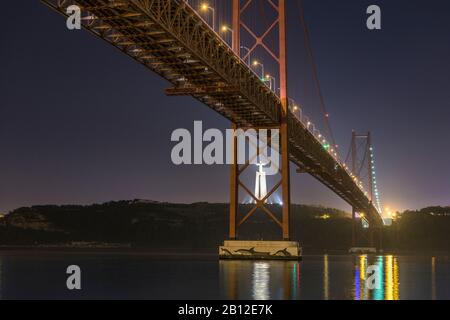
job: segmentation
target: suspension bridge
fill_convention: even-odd
[[[357,215],[367,223],[369,230],[369,244],[373,247],[373,232],[379,234],[382,226],[381,207],[374,169],[374,156],[370,133],[362,134],[353,133],[351,148],[346,160],[341,160],[331,130],[326,134],[320,133],[311,121],[303,114],[301,106],[289,97],[288,86],[286,0],[256,0],[266,4],[273,11],[269,19],[273,18],[265,28],[256,30],[245,20],[257,14],[251,10],[255,0],[234,0],[225,2],[231,6],[229,25],[218,26],[216,17],[220,8],[215,8],[205,2],[178,0],[41,0],[49,7],[68,17],[67,9],[74,4],[81,9],[83,27],[168,81],[171,85],[166,91],[167,96],[191,96],[229,120],[234,128],[248,129],[255,128],[279,129],[280,135],[279,151],[281,155],[280,180],[267,194],[266,198],[257,197],[239,178],[249,165],[231,165],[230,186],[229,238],[235,240],[239,238],[239,228],[260,208],[280,227],[283,241],[290,241],[290,167],[292,163],[298,168],[297,172],[310,174],[353,207],[353,246],[355,246],[355,223]],[[277,77],[264,73],[264,61],[250,59],[257,49],[261,49],[278,65]],[[281,218],[277,217],[266,204],[267,198],[281,188],[282,208]],[[239,192],[241,188],[254,199],[255,206],[250,212],[243,214],[239,212]],[[327,128],[330,129],[326,110],[317,77],[316,82],[321,98],[321,104]],[[363,186],[362,167],[367,167],[368,189]],[[235,159],[238,153],[235,140],[232,147]],[[243,32],[252,43],[242,43]],[[266,42],[272,36],[272,49]],[[230,44],[223,34],[231,35]],[[257,74],[256,68],[262,69],[261,76]],[[362,149],[363,155],[357,156]],[[302,21],[306,32],[306,24]]]

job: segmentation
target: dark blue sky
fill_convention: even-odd
[[[230,123],[191,98],[167,98],[163,92],[168,83],[128,57],[84,31],[72,33],[66,29],[64,19],[37,1],[11,1],[2,5],[0,25],[1,44],[0,57],[0,212],[34,204],[65,203],[81,204],[123,199],[141,198],[175,202],[228,201],[228,168],[224,166],[175,167],[170,160],[170,135],[175,128],[192,128],[194,120],[203,120],[206,127],[227,128]],[[450,205],[450,149],[448,127],[450,119],[450,28],[448,21],[450,2],[443,0],[414,1],[410,0],[380,1],[350,0],[304,0],[306,17],[310,30],[324,96],[331,116],[333,130],[345,156],[352,129],[362,132],[371,130],[374,138],[378,180],[383,203],[398,209],[417,208],[429,205]],[[289,54],[291,95],[301,102],[311,115],[318,109],[318,100],[314,97],[310,71],[304,68],[305,52],[293,1],[287,1],[293,6],[289,18]],[[310,177],[292,173],[292,202],[322,204],[348,209],[347,205]],[[383,31],[371,32],[365,28],[365,10],[369,4],[380,4],[383,15]]]

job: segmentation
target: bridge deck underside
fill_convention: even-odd
[[[190,95],[239,126],[248,127],[274,127],[280,124],[281,101],[220,38],[184,1],[178,0],[41,0],[65,16],[67,7],[74,4],[82,8],[83,16],[83,26],[87,29],[170,82],[173,86],[165,91],[169,95]],[[289,114],[289,159],[302,169],[312,175],[360,212],[365,212],[371,224],[381,225],[381,219],[375,208],[340,163],[329,154],[314,136],[294,115]]]

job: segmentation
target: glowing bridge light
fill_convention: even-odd
[[[258,67],[258,65],[261,69],[261,74],[260,79],[263,83],[264,82],[266,81],[265,77],[265,73],[264,64],[263,64],[258,60],[255,59],[252,64],[253,66],[254,67]]]
[[[200,6],[200,11],[204,12],[205,13],[209,11],[213,12],[212,13],[212,29],[215,30],[216,20],[216,18],[215,9],[212,7],[207,3],[202,3]]]

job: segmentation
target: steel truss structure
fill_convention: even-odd
[[[234,127],[281,127],[281,142],[283,179],[283,202],[286,207],[289,203],[289,161],[293,162],[303,171],[309,173],[337,194],[359,212],[364,212],[371,226],[379,226],[383,223],[377,210],[341,164],[327,152],[310,131],[287,109],[286,92],[281,94],[281,99],[270,90],[254,73],[239,56],[238,51],[231,49],[209,25],[184,0],[41,0],[47,5],[66,16],[67,8],[71,5],[78,5],[82,10],[83,27],[93,34],[109,43],[127,55],[167,80],[173,86],[166,91],[170,95],[187,95],[195,98],[231,121]],[[288,224],[283,228],[283,238],[289,238],[289,208],[283,208],[283,221]],[[286,52],[280,50],[280,69],[285,67]],[[285,0],[279,0],[277,8],[283,10]],[[233,47],[239,46],[239,38],[234,36]],[[287,82],[283,77],[287,70],[281,70],[281,82]],[[239,22],[239,16],[234,14],[233,25]],[[278,23],[285,23],[284,19],[279,19]],[[288,157],[282,157],[287,150]]]

